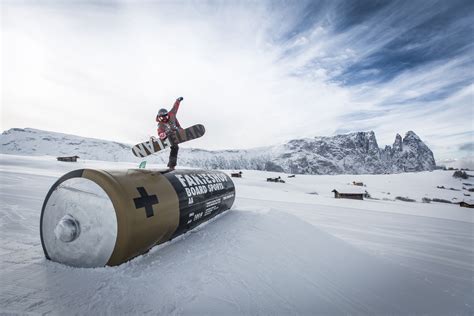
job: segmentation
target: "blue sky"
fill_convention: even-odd
[[[413,130],[432,148],[438,161],[473,156],[474,128],[473,75],[474,1],[364,1],[149,1],[145,2],[77,1],[2,1],[2,129],[14,127],[31,127],[132,143],[140,141],[155,133],[154,117],[160,107],[169,107],[177,96],[185,97],[179,116],[183,126],[202,122],[207,128],[207,136],[187,146],[212,149],[253,147],[275,144],[294,138],[331,135],[355,131],[375,130],[380,147],[392,143],[396,134]]]

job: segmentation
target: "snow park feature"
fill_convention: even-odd
[[[54,183],[47,194],[42,209],[40,221],[40,231],[43,250],[47,259],[71,266],[88,268],[119,265],[146,252],[154,246],[168,241],[188,231],[219,214],[231,208],[235,198],[234,184],[227,174],[216,171],[192,170],[181,170],[177,171],[133,169],[119,170],[79,169],[65,174]]]

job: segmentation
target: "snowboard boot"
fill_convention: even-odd
[[[169,162],[167,166],[168,166],[169,170],[175,170],[175,169],[177,162],[177,157],[170,156]]]

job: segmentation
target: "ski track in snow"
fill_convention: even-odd
[[[453,205],[413,203],[377,200],[355,201],[332,199],[330,191],[336,186],[362,178],[372,196],[383,195],[389,179],[393,195],[406,193],[399,183],[404,177],[419,184],[417,191],[410,193],[419,201],[424,195],[437,193],[436,185],[454,186],[458,184],[449,173],[440,172],[384,176],[298,176],[284,184],[264,182],[265,177],[276,175],[268,172],[247,171],[242,179],[235,179],[237,198],[233,208],[190,232],[120,266],[91,269],[74,268],[48,261],[44,258],[39,235],[39,218],[44,197],[52,184],[65,172],[79,168],[118,168],[137,167],[133,164],[89,161],[78,164],[59,163],[50,157],[28,157],[0,155],[1,204],[0,215],[0,312],[18,314],[164,314],[168,315],[197,314],[282,314],[474,314],[474,242],[473,210]],[[317,190],[319,195],[306,194]]]

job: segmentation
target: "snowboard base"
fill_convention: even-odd
[[[203,125],[199,124],[187,128],[179,130],[173,133],[170,133],[166,139],[162,140],[158,138],[151,139],[148,141],[137,144],[132,147],[132,151],[135,156],[142,158],[163,150],[174,145],[180,144],[190,140],[198,138],[204,135],[205,129]]]

